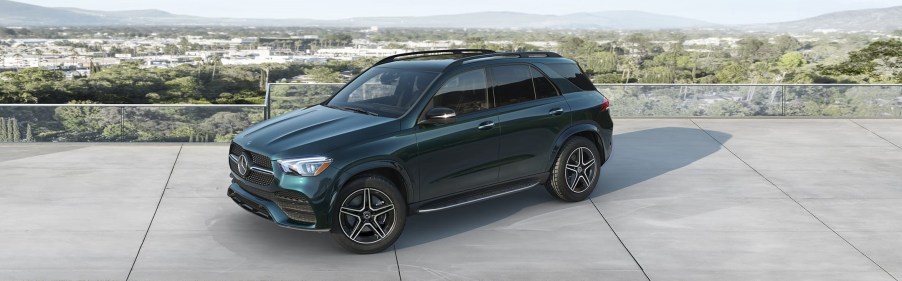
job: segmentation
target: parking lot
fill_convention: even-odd
[[[524,280],[899,280],[902,270],[902,120],[822,119],[616,119],[613,151],[591,200],[575,203],[556,202],[542,187],[446,211],[410,217],[399,241],[387,251],[372,255],[352,255],[335,244],[328,234],[283,229],[243,210],[225,196],[228,181],[227,144],[190,144],[60,143],[0,144],[0,279],[217,280],[442,280]]]

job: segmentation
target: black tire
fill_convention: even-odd
[[[395,183],[380,175],[366,175],[356,177],[348,182],[339,193],[332,215],[333,220],[331,231],[331,235],[336,242],[344,248],[352,252],[360,254],[369,254],[381,252],[392,245],[400,236],[406,222],[407,210],[407,204]]]
[[[546,185],[547,191],[560,200],[574,202],[585,200],[593,191],[598,181],[602,158],[601,158],[595,143],[583,137],[575,136],[570,139],[563,145],[552,169],[550,178]]]

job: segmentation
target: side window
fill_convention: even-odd
[[[556,96],[558,95],[558,93],[551,81],[535,68],[530,67],[531,71],[533,84],[535,88],[536,99],[539,99]]]
[[[472,112],[490,108],[487,90],[486,74],[484,69],[476,69],[459,74],[447,80],[443,86],[438,91],[433,100],[433,106],[438,107],[445,107],[453,109],[457,115],[461,115]]]
[[[531,66],[523,65],[509,65],[505,66],[492,67],[491,72],[493,79],[493,90],[495,101],[497,106],[501,106],[538,99],[556,96],[558,95],[557,91],[551,82],[540,72]]]
[[[561,63],[557,64],[549,64],[547,65],[560,75],[568,80],[581,89],[585,91],[595,91],[597,90],[588,77],[576,64],[566,64]]]
[[[504,66],[491,67],[491,72],[493,79],[493,90],[495,102],[498,107],[502,106],[535,99],[535,92],[533,88],[531,71],[529,66],[523,65],[508,65]]]

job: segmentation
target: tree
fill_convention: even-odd
[[[212,72],[210,81],[211,81],[215,80],[216,72],[216,66],[222,64],[222,59],[220,55],[218,54],[215,54],[211,60],[211,63],[213,67],[213,71]]]
[[[28,142],[33,142],[35,141],[33,136],[32,127],[30,123],[27,123],[26,130],[26,134],[25,141]]]
[[[341,78],[338,72],[326,67],[321,66],[317,66],[307,71],[307,75],[309,75],[314,81],[324,83],[334,83],[341,82]]]
[[[743,59],[751,61],[759,60],[763,55],[764,49],[767,43],[759,39],[755,38],[745,38],[737,41],[738,49],[738,56]]]
[[[596,74],[611,73],[616,72],[617,68],[617,60],[616,55],[610,52],[606,52],[602,51],[593,53],[585,62],[585,71],[591,74]]]
[[[673,83],[675,78],[672,69],[664,67],[659,66],[647,69],[643,71],[643,76],[641,80],[642,83],[656,83],[660,84],[667,83]]]
[[[78,107],[57,107],[54,111],[54,118],[60,122],[68,133],[66,134],[72,137],[71,141],[84,141],[97,140],[104,132],[111,133],[113,129],[104,129],[108,126],[121,123],[119,108],[107,107],[100,107],[80,106]],[[71,103],[89,104],[93,102],[73,102]],[[121,132],[121,128],[114,131]]]
[[[789,35],[782,35],[778,36],[774,39],[774,47],[776,51],[782,54],[793,51],[797,51],[803,47],[800,41],[794,37]]]
[[[743,83],[747,82],[747,67],[741,63],[735,62],[730,62],[725,66],[719,69],[715,72],[715,76],[719,83],[727,83],[732,84]]]
[[[9,141],[8,138],[9,132],[8,134],[7,122],[5,118],[0,117],[0,142],[5,142]]]
[[[647,37],[644,33],[632,33],[628,35],[624,40],[629,48],[636,52],[640,55],[647,55],[652,49],[651,39]]]
[[[200,91],[202,86],[199,80],[192,76],[180,77],[165,82],[164,85],[170,89],[166,92],[167,96],[161,98],[166,101],[173,102],[181,102],[183,103],[200,98]]]
[[[0,103],[38,103],[39,101],[50,102],[60,102],[66,100],[65,92],[56,85],[64,79],[64,75],[61,71],[55,70],[49,70],[41,68],[26,68],[15,72],[5,72],[0,75]]]
[[[861,50],[850,52],[848,60],[838,64],[824,67],[817,67],[823,74],[830,75],[866,76],[865,80],[877,82],[889,82],[902,83],[902,41],[896,39],[873,42]]]
[[[8,123],[7,126],[8,132],[7,141],[12,142],[18,142],[22,139],[20,139],[21,135],[19,131],[17,121],[15,117],[8,119]]]
[[[191,49],[191,44],[185,37],[181,37],[179,43],[178,42],[178,47],[181,52],[181,54],[184,54]]]
[[[802,54],[798,52],[791,52],[785,54],[781,56],[777,62],[777,67],[780,72],[779,80],[782,82],[786,81],[787,76],[792,77],[795,72],[801,67],[807,63]]]

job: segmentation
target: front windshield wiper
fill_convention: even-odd
[[[363,109],[358,107],[338,106],[329,105],[325,105],[325,106],[338,109],[360,113],[361,113],[374,116],[380,116],[377,113]]]

